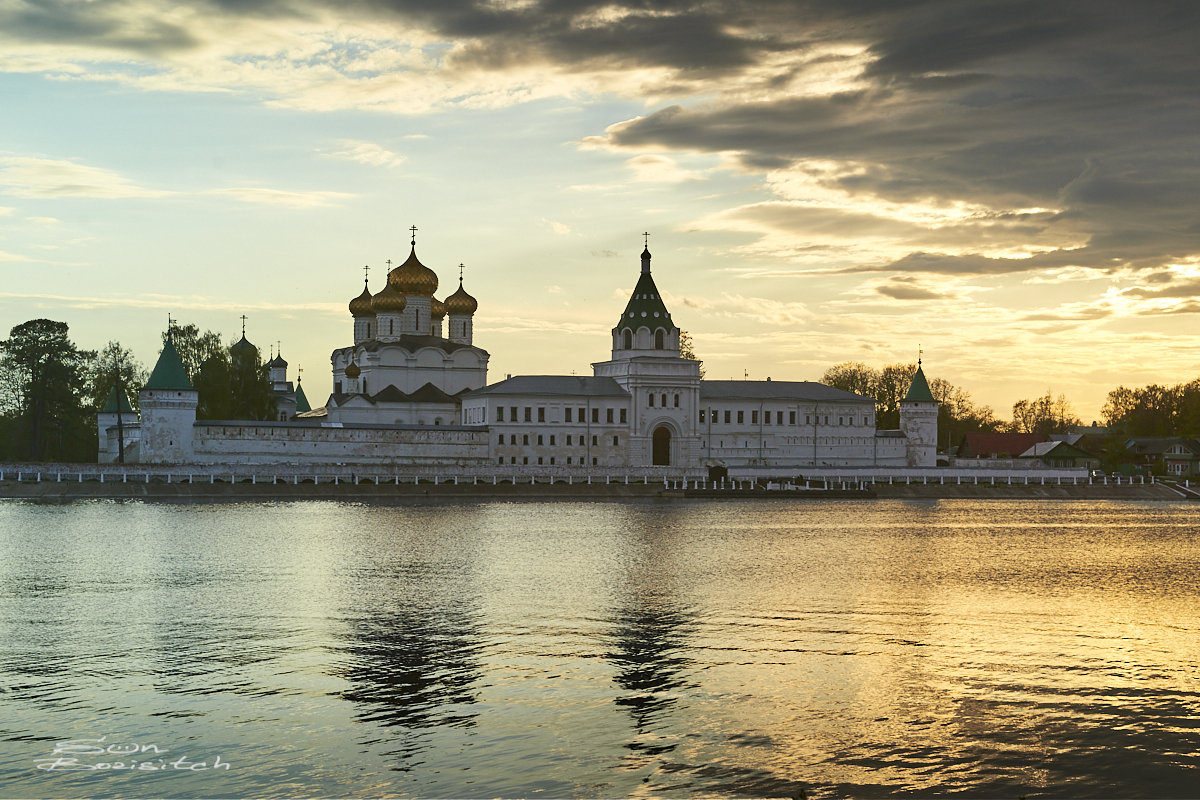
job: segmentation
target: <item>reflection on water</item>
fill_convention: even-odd
[[[1200,543],[1200,507],[1178,504],[960,501],[926,502],[464,504],[387,509],[334,503],[203,506],[91,503],[53,507],[0,502],[0,773],[6,797],[797,795],[818,797],[964,793],[973,796],[1194,796],[1200,769]],[[130,748],[162,769],[112,770],[117,751]],[[85,739],[103,756],[55,748],[57,742]],[[44,769],[67,757],[77,769]]]

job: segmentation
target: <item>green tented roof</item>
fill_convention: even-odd
[[[309,412],[312,410],[309,402],[300,383],[297,382],[295,394],[296,402],[296,413],[302,413]]]
[[[650,272],[643,272],[640,276],[626,308],[616,328],[621,329],[635,329],[645,326],[652,330],[657,327],[674,328],[672,322]]]
[[[905,401],[929,402],[936,402],[932,394],[922,368],[919,364],[917,371],[913,377],[912,382],[908,391],[904,398]]]
[[[170,338],[168,338],[156,364],[144,388],[148,389],[171,390],[192,390],[193,387],[183,366],[180,358]]]
[[[118,396],[119,398],[119,413],[134,413],[127,397],[124,391],[118,392],[117,387],[114,385],[111,390],[104,406],[101,410],[102,413],[118,413]]]

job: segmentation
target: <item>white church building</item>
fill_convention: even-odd
[[[126,439],[126,461],[162,464],[352,464],[581,473],[627,469],[775,468],[785,472],[811,467],[936,466],[937,408],[920,365],[902,405],[900,430],[876,430],[874,400],[814,382],[703,380],[699,362],[680,355],[680,332],[654,283],[649,249],[643,250],[637,283],[612,332],[610,358],[592,364],[592,376],[525,375],[487,384],[488,353],[474,344],[473,318],[479,303],[464,290],[461,273],[456,292],[437,300],[438,276],[417,258],[414,239],[408,260],[388,272],[384,287],[374,295],[367,287],[348,304],[353,323],[352,344],[332,351],[333,391],[323,407],[293,414],[286,392],[280,392],[280,418],[272,421],[196,420],[197,395],[171,343],[167,343],[139,399],[141,417],[112,401],[98,418],[101,462],[117,460],[118,426]],[[286,362],[273,362],[272,384],[286,387]]]

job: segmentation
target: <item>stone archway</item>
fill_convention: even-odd
[[[669,466],[671,462],[670,456],[671,450],[671,431],[669,427],[665,425],[661,425],[653,431],[652,438],[652,464],[658,466]]]

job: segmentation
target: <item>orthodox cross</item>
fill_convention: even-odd
[[[412,235],[411,245],[415,248],[415,234],[418,230],[415,225],[410,228]]]
[[[171,317],[170,313],[168,313],[168,327],[167,336],[168,340],[172,340],[172,331],[173,321]]]
[[[644,245],[647,250],[648,248],[648,238],[649,234],[648,232],[644,232],[643,234],[644,238]]]
[[[918,366],[920,367],[922,363],[922,359],[923,351],[921,346],[919,343],[918,352]]]
[[[242,338],[245,339],[245,324],[247,319],[246,315],[242,314],[240,318],[242,322]]]
[[[276,345],[276,351],[277,355],[281,358],[281,343],[278,339]]]
[[[302,378],[303,368],[298,368],[297,371],[298,376],[297,381],[298,384],[300,382]]]
[[[463,281],[464,265],[461,261],[460,264],[460,287],[462,283]]]
[[[370,268],[369,265],[364,265],[363,270],[364,268],[364,284],[366,285],[369,281],[369,272]]]

